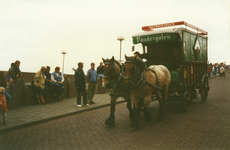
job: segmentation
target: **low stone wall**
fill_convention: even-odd
[[[33,105],[37,104],[37,101],[36,96],[34,92],[34,88],[31,84],[31,81],[33,81],[35,74],[36,73],[32,73],[22,72],[22,77],[18,80],[13,82],[13,86],[10,87],[9,92],[12,98],[11,97],[10,106],[9,104],[8,108],[13,108],[23,106]],[[69,98],[76,97],[75,80],[75,76],[73,75],[64,75],[65,80],[64,81],[64,87],[63,98]],[[53,96],[48,87],[45,88],[47,94],[44,97],[46,103],[49,103],[58,101],[58,99],[57,98]],[[95,94],[102,94],[107,93],[110,91],[109,90],[101,86],[101,78],[98,78],[98,82],[96,86]]]

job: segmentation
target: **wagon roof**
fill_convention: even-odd
[[[173,28],[169,28],[157,29],[152,31],[148,31],[140,32],[132,36],[133,37],[144,36],[157,34],[164,33],[175,33],[180,30],[185,30],[185,28],[179,27],[175,27]]]

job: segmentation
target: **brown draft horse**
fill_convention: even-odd
[[[106,59],[106,61],[103,57],[102,59],[104,63],[104,81],[105,87],[110,89],[110,99],[111,103],[110,108],[110,115],[108,119],[105,122],[106,127],[113,127],[115,123],[115,115],[114,115],[116,103],[117,98],[122,97],[127,101],[127,107],[130,113],[129,115],[131,120],[132,118],[132,108],[130,96],[130,92],[128,87],[126,86],[124,78],[123,67],[121,64],[112,57],[111,59]]]
[[[160,110],[158,116],[158,120],[162,120],[165,115],[165,107],[168,93],[168,89],[171,79],[170,73],[166,67],[162,65],[153,65],[148,67],[150,68],[147,68],[146,64],[138,57],[134,56],[132,57],[128,57],[125,55],[126,62],[125,63],[125,68],[126,74],[125,78],[127,86],[129,86],[130,90],[130,92],[131,100],[134,106],[134,110],[133,122],[131,126],[133,130],[137,130],[138,128],[138,114],[139,116],[138,107],[138,100],[144,100],[143,109],[143,113],[144,111],[146,121],[150,121],[151,118],[148,110],[152,95],[155,94],[159,102],[160,108]]]

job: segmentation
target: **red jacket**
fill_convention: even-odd
[[[208,68],[208,73],[212,73],[211,72],[212,69],[210,65]]]
[[[0,114],[3,114],[7,112],[7,108],[6,99],[4,94],[0,94]]]

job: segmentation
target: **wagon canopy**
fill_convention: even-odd
[[[179,30],[182,30],[182,28],[165,28],[163,29],[159,29],[152,31],[147,31],[138,33],[132,36],[133,40],[133,44],[144,43],[156,43],[164,41],[172,41],[176,40],[177,35]]]

